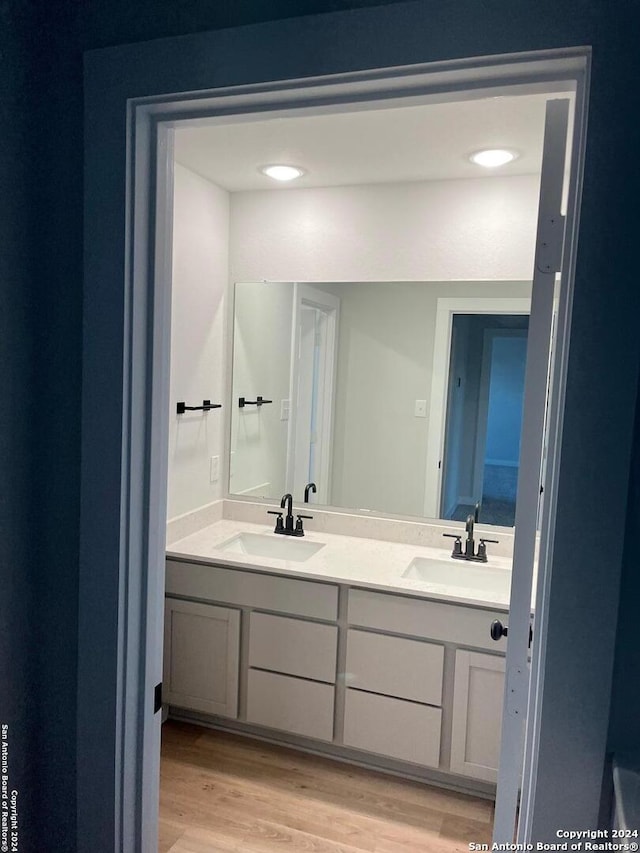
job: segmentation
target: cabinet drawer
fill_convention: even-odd
[[[248,675],[247,718],[248,722],[262,725],[330,742],[333,738],[334,698],[334,687],[329,685],[263,671],[250,669]]]
[[[337,646],[337,626],[326,625],[288,618],[253,612],[250,621],[249,666],[331,683],[335,683]]]
[[[495,619],[504,619],[504,611],[486,610],[398,595],[391,595],[363,589],[352,589],[349,593],[348,620],[350,625],[376,628],[380,630],[489,649],[493,651],[506,651],[506,638],[501,638],[497,643],[490,639],[490,624]]]
[[[223,603],[228,603],[250,608],[268,610],[333,621],[337,619],[338,586],[334,585],[273,575],[263,572],[244,571],[217,566],[185,562],[168,559],[166,565],[166,591],[168,595],[178,595],[190,598],[198,598]]]
[[[441,709],[348,688],[346,694],[344,732],[344,744],[375,753],[431,767],[438,767],[440,749]]]
[[[346,675],[347,682],[351,687],[434,705],[441,705],[442,697],[444,647],[423,641],[407,639],[351,629],[348,633]]]

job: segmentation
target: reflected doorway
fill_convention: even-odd
[[[287,490],[296,496],[302,496],[308,483],[316,485],[312,499],[314,503],[329,503],[332,450],[333,406],[337,356],[337,331],[340,302],[338,297],[311,285],[296,283],[293,304],[291,376],[289,402],[289,429],[287,443]]]
[[[454,314],[452,320],[441,500],[441,518],[462,521],[480,505],[479,520],[488,524],[514,527],[520,451],[528,327],[528,315],[506,314]]]

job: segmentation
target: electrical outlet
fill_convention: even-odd
[[[427,400],[416,400],[415,403],[414,413],[415,417],[426,418],[427,414]]]
[[[211,456],[210,459],[210,482],[213,483],[217,482],[219,479],[219,470],[220,456]]]

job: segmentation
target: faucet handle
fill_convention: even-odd
[[[303,519],[312,519],[313,516],[296,513],[297,519],[295,529],[296,535],[304,536]]]
[[[490,539],[480,538],[476,557],[483,562],[487,562],[487,558],[486,543],[498,544],[499,540],[494,540]]]
[[[282,533],[284,530],[283,519],[283,515],[282,511],[276,511],[267,511],[268,514],[272,514],[277,516],[276,523],[274,530],[274,533]]]
[[[489,538],[480,537],[479,539],[480,543],[484,543],[499,544],[499,540],[487,539]]]
[[[462,542],[461,535],[457,534],[452,534],[442,533],[443,537],[452,538],[456,539],[453,546],[452,557],[458,557],[462,555]]]

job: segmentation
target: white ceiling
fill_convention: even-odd
[[[178,127],[175,134],[176,160],[228,191],[265,190],[378,183],[534,174],[540,171],[545,101],[553,96],[539,94],[514,97],[496,97],[488,99],[323,115],[264,119],[204,127]],[[514,162],[495,169],[485,169],[469,162],[468,157],[475,150],[493,147],[516,149],[520,155]],[[307,172],[303,177],[288,184],[279,183],[261,174],[259,168],[272,162],[301,166]]]

